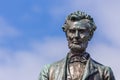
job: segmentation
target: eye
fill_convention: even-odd
[[[85,33],[85,30],[79,30],[80,33]]]
[[[75,33],[75,30],[71,29],[70,28],[69,32],[74,33]]]

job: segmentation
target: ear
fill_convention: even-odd
[[[68,42],[69,39],[68,38],[67,31],[65,31],[65,35]]]
[[[89,36],[89,40],[88,38],[89,42],[92,38],[94,33],[91,31]]]
[[[67,31],[65,32],[66,38],[68,38]]]

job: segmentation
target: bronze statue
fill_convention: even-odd
[[[62,28],[66,35],[67,40],[68,42],[68,46],[70,50],[67,55],[66,58],[63,59],[50,65],[46,65],[44,69],[41,71],[39,80],[115,80],[113,73],[110,67],[106,66],[103,65],[95,61],[90,57],[89,53],[86,52],[86,50],[88,43],[91,39],[93,35],[95,30],[96,30],[96,26],[94,22],[92,17],[89,15],[83,12],[79,11],[69,14]]]

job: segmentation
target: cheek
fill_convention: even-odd
[[[66,37],[72,39],[74,35],[71,33],[67,33],[66,35],[68,36]]]
[[[87,36],[84,36],[83,40],[86,41],[90,40],[89,39],[89,35],[85,35]]]

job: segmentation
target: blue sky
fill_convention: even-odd
[[[119,59],[120,53],[119,55],[120,49],[120,35],[119,37],[120,31],[120,15],[119,17],[120,11],[120,1],[118,0],[85,0],[52,0],[47,0],[49,1],[43,0],[0,0],[0,80],[37,80],[38,78],[39,73],[41,69],[45,64],[49,64],[61,59],[61,58],[65,57],[68,51],[66,38],[64,33],[61,28],[65,20],[66,16],[72,12],[79,10],[84,11],[92,16],[97,26],[97,29],[93,38],[90,43],[88,47],[87,52],[89,52],[92,58],[93,58],[97,61],[103,64],[111,67],[115,75],[116,79],[116,80],[120,79],[120,75],[119,77],[120,71],[120,57]]]

